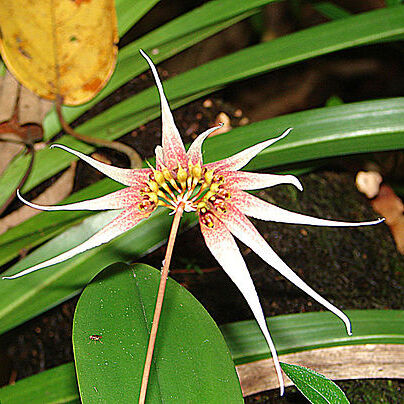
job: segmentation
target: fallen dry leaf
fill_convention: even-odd
[[[8,142],[4,140],[0,144],[0,175],[16,155],[22,152],[24,148],[23,142],[31,140],[20,137],[21,133],[27,134],[26,130],[18,134],[15,130],[6,131],[2,130],[7,125],[1,125],[2,123],[6,123],[12,121],[16,110],[17,114],[15,125],[20,126],[28,123],[37,124],[40,129],[44,117],[52,106],[51,102],[42,99],[27,89],[21,86],[7,70],[5,75],[0,78],[0,128],[1,128],[0,139],[10,139],[16,143]],[[16,142],[22,142],[20,145]],[[37,139],[30,139],[36,141]]]
[[[58,96],[63,97],[63,103],[69,105],[77,105],[88,101],[103,88],[112,73],[116,60],[117,49],[116,45],[118,38],[114,0],[60,0],[56,2],[52,0],[35,1],[27,0],[0,1],[0,24],[2,32],[0,48],[3,59],[8,68],[23,85],[42,97],[53,100]]]
[[[72,190],[75,174],[76,162],[74,162],[69,169],[67,169],[59,179],[49,187],[39,196],[31,202],[43,205],[54,205],[56,204],[68,196]],[[11,213],[0,220],[0,234],[4,233],[10,228],[14,227],[41,212],[28,206],[24,205],[24,206]]]
[[[404,205],[402,201],[394,192],[392,188],[387,185],[382,185],[378,196],[371,202],[374,210],[386,219],[386,224],[388,225],[393,236],[398,250],[402,254],[404,254]]]
[[[15,78],[6,70],[5,76],[0,77],[0,122],[8,121],[12,118],[15,109],[15,105],[17,101],[19,88],[19,84]]]
[[[34,123],[41,125],[45,116],[53,106],[53,102],[42,99],[37,95],[20,84],[7,69],[4,76],[0,77],[0,123],[8,121],[12,118],[15,111],[16,104],[18,101],[17,110],[18,121],[21,126],[28,123]]]
[[[298,364],[312,369],[326,376],[332,380],[378,378],[402,378],[404,345],[396,344],[367,344],[365,345],[339,346],[328,348],[323,348],[294,353],[280,355],[281,362]],[[270,358],[235,366],[239,377],[243,395],[245,396],[280,387]],[[286,386],[293,385],[288,377],[285,381]],[[354,363],[356,366],[344,366],[345,363]],[[345,359],[341,365],[341,358]]]

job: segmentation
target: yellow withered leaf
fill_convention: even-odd
[[[63,98],[63,103],[67,105],[77,105],[88,101],[103,88],[113,71],[116,60],[118,36],[114,0],[14,0],[0,2],[0,21],[1,35],[0,48],[2,56],[8,68],[22,84],[42,97],[53,100],[59,95]]]

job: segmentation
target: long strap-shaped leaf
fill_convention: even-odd
[[[335,51],[369,43],[383,39],[392,39],[404,33],[402,21],[404,17],[404,6],[378,10],[321,25],[298,32],[270,42],[251,47],[208,63],[193,70],[180,75],[164,83],[166,93],[172,107],[177,107],[234,81],[249,77],[303,60]],[[159,115],[158,98],[155,88],[151,88],[118,104],[77,128],[84,133],[97,133],[97,137],[114,139]],[[69,165],[73,157],[49,156],[49,150],[41,150],[29,181],[25,184],[24,191],[28,190]],[[0,180],[0,186],[4,191],[0,197],[0,203],[16,185],[27,163],[26,158],[22,157],[14,162]],[[86,153],[90,152],[94,148],[64,136],[61,143]],[[213,76],[212,71],[218,72]]]
[[[161,0],[137,0],[135,3],[131,0],[115,0],[115,4],[116,8],[118,23],[118,33],[121,38],[141,17],[142,17],[157,3]]]
[[[304,350],[331,347],[337,347],[349,344],[361,345],[366,344],[404,344],[404,311],[382,310],[353,310],[347,312],[356,329],[354,337],[347,337],[340,325],[333,320],[331,313],[323,312],[296,314],[274,317],[270,318],[272,333],[280,355],[292,352],[300,352]],[[13,385],[0,389],[0,401],[15,404],[28,401],[33,404],[62,402],[67,403],[80,403],[79,398],[73,363],[68,363],[20,381]],[[236,363],[243,363],[267,356],[268,349],[256,323],[252,321],[236,322],[221,327],[227,343],[231,349],[232,356]],[[350,366],[345,366],[346,378],[349,378]],[[265,384],[265,375],[261,375]],[[364,373],[361,377],[368,377]]]
[[[398,98],[350,104],[331,108],[323,108],[286,115],[236,129],[226,134],[207,139],[204,148],[206,161],[214,161],[228,156],[256,142],[265,140],[269,136],[282,131],[285,127],[294,126],[294,130],[285,141],[285,146],[275,144],[261,153],[249,164],[249,168],[260,169],[296,162],[345,154],[404,148],[404,98]],[[88,216],[90,212],[53,212],[51,222],[48,213],[42,213],[0,236],[0,266],[16,256],[22,248],[29,249],[45,241]],[[92,198],[117,190],[120,185],[110,180],[106,179],[66,199],[63,204]]]

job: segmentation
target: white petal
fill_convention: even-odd
[[[149,169],[125,169],[108,165],[92,158],[80,152],[73,150],[66,146],[57,144],[54,144],[49,147],[54,148],[59,148],[64,150],[75,155],[102,173],[114,180],[120,183],[128,186],[132,186],[143,182],[147,180],[148,176],[152,171]]]
[[[138,202],[142,198],[139,194],[139,186],[137,187],[132,187],[119,190],[101,197],[65,205],[49,206],[39,205],[25,200],[20,194],[19,190],[17,190],[17,197],[24,203],[32,208],[47,211],[64,211],[87,210],[97,210],[122,209],[130,206]]]
[[[227,171],[221,173],[224,177],[226,183],[226,187],[230,189],[253,190],[270,187],[282,184],[290,184],[294,186],[301,191],[303,190],[302,184],[300,182],[295,176],[291,175],[284,175],[266,174],[249,172],[241,171]]]
[[[160,95],[162,119],[162,143],[164,154],[164,163],[170,170],[177,167],[179,161],[183,167],[187,167],[188,162],[186,157],[185,148],[178,130],[175,124],[174,119],[165,96],[162,84],[159,78],[157,70],[151,60],[141,48],[140,51],[141,55],[145,58],[151,69]]]
[[[120,235],[136,225],[141,220],[148,216],[150,214],[145,214],[133,209],[127,209],[120,214],[102,229],[80,245],[57,256],[11,276],[4,277],[1,279],[15,279],[31,273],[46,267],[60,263],[81,253],[105,243]]]
[[[208,169],[222,170],[231,171],[235,171],[240,169],[243,167],[260,152],[271,145],[287,136],[293,128],[288,128],[283,134],[278,137],[259,143],[240,152],[226,159],[211,163],[204,166]]]
[[[284,391],[284,383],[280,365],[276,350],[270,335],[256,290],[247,268],[234,239],[224,225],[218,219],[214,218],[214,228],[209,228],[201,223],[201,230],[205,240],[206,244],[215,258],[219,263],[244,296],[254,315],[269,346],[280,385],[281,396]]]
[[[386,219],[378,219],[373,221],[359,222],[346,222],[323,219],[309,216],[286,210],[275,205],[271,204],[245,192],[239,191],[232,193],[232,203],[244,214],[258,219],[283,223],[298,224],[318,226],[351,227],[374,225],[384,221]]]
[[[227,213],[220,217],[230,232],[250,248],[265,261],[279,272],[286,278],[321,304],[340,318],[345,324],[348,334],[352,336],[350,320],[344,313],[321,296],[309,286],[288,267],[272,249],[258,232],[249,220],[239,211],[233,206],[229,206]]]
[[[193,142],[187,152],[187,155],[190,162],[194,165],[198,163],[199,162],[202,166],[202,145],[205,140],[210,134],[223,126],[223,123],[207,130],[198,136]]]

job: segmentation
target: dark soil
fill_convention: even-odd
[[[404,93],[401,71],[400,52],[394,45],[383,51],[376,46],[342,52],[294,66],[234,85],[210,98],[213,104],[207,108],[204,98],[174,112],[178,126],[186,141],[214,124],[218,114],[224,111],[229,117],[233,128],[248,121],[254,121],[294,111],[321,106],[332,96],[337,95],[346,102],[400,95]],[[404,257],[398,254],[386,224],[356,229],[339,229],[277,224],[254,221],[257,227],[274,249],[308,284],[341,309],[402,309],[403,302]],[[288,209],[314,216],[351,221],[371,220],[377,217],[366,198],[357,192],[354,185],[354,173],[370,159],[375,160],[374,156],[363,156],[359,159],[347,158],[332,161],[316,172],[300,177],[305,189],[302,193],[287,185],[259,192],[259,196]],[[71,333],[72,318],[77,298],[74,298],[0,337],[2,363],[0,381],[3,385],[72,360]],[[174,251],[171,276],[193,293],[219,324],[252,318],[250,310],[238,291],[220,268],[207,249],[198,228],[194,228],[179,236]],[[260,296],[266,316],[322,310],[320,306],[279,275],[250,250],[240,245]],[[162,64],[171,73],[176,73],[247,45],[258,35],[250,22],[244,22]],[[359,381],[338,382],[352,403],[404,403],[404,381]],[[145,158],[153,156],[154,146],[160,142],[160,121],[156,120],[126,135],[121,140],[131,145]],[[149,73],[129,82],[126,87],[112,95],[85,116],[82,120],[144,88],[152,83]],[[300,403],[307,402],[293,387],[287,389],[285,397],[280,399],[277,391],[261,393],[246,399],[247,403]],[[402,173],[393,162],[402,159],[402,154],[382,154],[376,157],[378,165],[384,167],[386,178],[402,179]],[[292,11],[280,5],[277,9],[270,8],[267,15],[276,15],[272,34],[288,32],[293,28],[285,21]],[[75,190],[87,185],[88,179],[97,180],[99,175],[79,163]],[[141,261],[159,268],[166,249],[162,247]],[[115,165],[124,166],[127,162],[124,156],[106,149],[101,149]],[[300,23],[306,26],[314,22],[318,16],[310,12]],[[146,30],[147,22],[141,21],[140,30]],[[41,187],[31,192],[37,195]],[[158,18],[154,12],[150,19]]]

